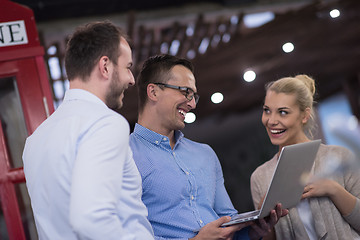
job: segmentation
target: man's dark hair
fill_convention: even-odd
[[[73,80],[74,78],[79,77],[85,81],[90,75],[95,65],[102,56],[107,56],[116,66],[118,57],[120,56],[120,50],[119,48],[121,37],[125,38],[127,40],[126,34],[118,27],[109,21],[104,21],[100,22],[94,22],[78,27],[71,37],[67,44],[65,59],[65,68],[69,81]]]
[[[143,109],[147,100],[147,88],[148,84],[153,83],[166,83],[170,80],[171,76],[171,69],[177,65],[181,65],[189,69],[194,74],[194,68],[192,63],[188,60],[183,58],[179,58],[168,54],[158,55],[151,57],[144,62],[142,69],[137,78],[136,84],[138,91],[138,109],[140,113]]]

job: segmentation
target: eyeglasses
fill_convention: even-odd
[[[178,90],[185,96],[188,101],[190,101],[194,98],[195,99],[195,103],[197,104],[199,100],[200,96],[190,88],[186,87],[177,86],[163,83],[154,83],[154,84],[162,86],[167,88],[171,88],[177,90]]]

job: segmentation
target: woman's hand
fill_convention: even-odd
[[[336,189],[340,187],[341,188],[342,188],[338,183],[332,180],[328,179],[320,179],[305,186],[302,198],[319,197],[321,197],[326,196],[331,198],[331,197],[337,193]]]
[[[321,197],[329,197],[337,208],[341,214],[345,216],[351,213],[355,206],[356,202],[356,197],[350,193],[342,186],[334,180],[326,179],[319,179],[305,186],[302,198]]]

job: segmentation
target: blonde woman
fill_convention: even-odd
[[[290,209],[289,214],[279,220],[268,239],[288,240],[293,239],[305,240],[322,239],[360,239],[360,173],[347,172],[311,181],[305,188],[301,202],[295,207]],[[274,157],[257,168],[251,176],[251,189],[254,206],[257,208],[265,195],[275,168],[280,150],[283,146],[311,141],[311,131],[314,127],[313,97],[315,92],[315,81],[307,75],[299,75],[295,77],[286,77],[270,83],[266,85],[266,95],[263,107],[262,122],[266,129],[272,144],[279,146],[279,151]],[[340,161],[347,161],[355,156],[347,149],[339,146],[321,145],[311,172],[315,176],[323,171],[326,166],[327,162],[335,158]]]

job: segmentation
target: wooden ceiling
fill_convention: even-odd
[[[209,23],[200,15],[195,25],[197,32],[191,39],[187,37],[177,37],[181,31],[181,23],[175,23],[172,27],[171,39],[179,39],[183,49],[176,54],[186,57],[186,50],[199,46],[201,38],[207,37],[211,40],[218,32],[210,26],[224,24],[228,27],[224,30],[231,35],[230,41],[226,43],[221,42],[214,48],[209,47],[205,54],[198,54],[193,60],[198,91],[201,97],[197,108],[193,111],[199,120],[214,115],[221,116],[248,111],[254,108],[261,108],[264,95],[264,83],[286,76],[293,76],[297,74],[307,74],[313,77],[316,81],[318,91],[317,100],[321,100],[339,92],[346,92],[354,113],[359,119],[360,113],[360,0],[342,0],[340,1],[314,1],[303,7],[277,14],[274,20],[260,27],[253,29],[245,28],[242,21],[242,14],[239,12],[239,22],[235,27],[230,25],[229,20],[223,19]],[[131,122],[136,121],[136,92],[134,88],[125,98],[126,103],[122,112]],[[243,73],[249,68],[255,71],[257,75],[255,81],[248,83],[243,80]],[[224,101],[219,104],[213,104],[209,99],[214,92],[221,92],[224,96]],[[281,46],[287,42],[292,42],[296,48],[290,53],[284,53]],[[336,7],[342,14],[337,18],[331,18],[329,12]],[[143,52],[139,44],[135,40],[134,53]],[[155,53],[147,46],[148,52],[144,55],[151,55]],[[139,66],[142,61],[141,56],[137,55]]]
[[[262,0],[150,0],[100,0],[43,0],[13,0],[13,1],[27,6],[33,10],[37,22],[43,22],[62,19],[99,16],[115,13],[125,13],[129,11],[148,11],[172,7],[179,8],[185,5],[189,4],[212,3],[218,4],[221,6],[236,6],[243,4],[262,2]],[[266,0],[269,2],[275,2],[279,0]],[[295,1],[297,0],[281,0],[279,1]]]
[[[360,82],[359,78],[360,66],[360,0],[325,0],[323,1],[308,1],[305,5],[276,13],[274,20],[257,28],[245,28],[243,20],[243,12],[237,12],[238,20],[235,24],[230,20],[233,13],[225,13],[212,18],[205,12],[198,15],[193,21],[180,17],[174,21],[158,26],[154,24],[140,23],[133,11],[128,14],[127,30],[133,41],[134,58],[136,65],[134,71],[135,78],[143,61],[149,56],[160,53],[161,43],[168,43],[168,48],[175,39],[179,42],[179,49],[175,54],[182,57],[187,57],[187,53],[191,50],[195,50],[196,56],[192,60],[195,66],[195,74],[198,91],[201,97],[197,108],[193,111],[199,120],[216,115],[220,116],[245,112],[254,108],[260,108],[264,97],[264,83],[283,77],[298,74],[308,74],[315,78],[318,90],[318,101],[342,91],[347,94],[354,114],[360,118]],[[136,122],[137,116],[137,98],[136,89],[132,88],[126,93],[124,107],[120,112],[132,123]],[[229,42],[220,42],[213,46],[208,46],[206,53],[199,53],[198,49],[202,40],[206,38],[211,42],[217,37],[230,36]],[[41,9],[46,9],[48,2],[36,0],[35,10],[35,17],[43,16],[41,22],[52,18],[40,15]],[[243,80],[243,72],[248,69],[253,69],[257,75],[255,81],[248,83]],[[224,101],[219,104],[213,104],[210,100],[210,95],[215,92],[221,92],[224,96]],[[281,46],[287,42],[292,42],[296,48],[290,53],[284,53]],[[337,18],[330,18],[329,11],[335,8],[342,14]],[[61,8],[60,1],[52,1],[57,7],[60,12],[66,12],[66,4]],[[194,34],[190,36],[185,31],[191,23],[194,27]],[[83,5],[90,6],[98,1],[84,1]],[[224,4],[237,1],[219,1]],[[110,2],[128,2],[107,0],[103,3]],[[181,2],[173,1],[175,5]],[[71,9],[72,15],[76,12]]]
[[[359,77],[360,67],[360,1],[354,0],[342,0],[328,4],[317,1],[303,8],[277,15],[273,21],[248,33],[242,32],[234,36],[231,41],[217,49],[197,58],[195,62],[196,68],[197,85],[202,99],[196,110],[197,115],[201,116],[216,112],[223,114],[245,111],[261,104],[264,96],[264,84],[269,81],[275,80],[282,77],[305,73],[314,77],[317,84],[319,101],[342,90],[347,94],[352,105],[352,109],[356,116],[360,117],[360,81]],[[210,94],[218,90],[226,96],[221,104],[215,105],[209,102]],[[242,76],[247,67],[253,69],[257,75],[255,81],[250,83],[243,81]],[[280,49],[285,42],[291,42],[296,46],[292,53],[285,53]],[[341,13],[340,17],[333,19],[329,16],[329,11],[335,8],[339,9]]]

